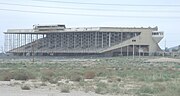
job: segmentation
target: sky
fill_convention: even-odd
[[[3,32],[5,32],[9,29],[20,29],[31,28],[35,24],[64,24],[68,27],[149,27],[153,27],[158,26],[159,31],[164,31],[164,37],[159,44],[162,49],[166,47],[171,47],[175,46],[180,45],[180,29],[179,31],[180,23],[180,0],[85,0],[29,0],[0,0],[0,49],[2,49],[4,45],[4,36]]]

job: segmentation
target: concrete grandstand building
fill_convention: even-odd
[[[158,32],[158,27],[153,27],[155,28],[150,27],[146,28],[140,27],[141,28],[133,27],[90,27],[70,28],[66,28],[65,25],[33,25],[33,29],[9,29],[5,32],[5,48],[7,53],[12,53],[13,55],[24,56],[34,55],[47,56],[51,55],[55,56],[68,55],[90,55],[113,56],[117,56],[121,55],[124,56],[139,55],[137,56],[144,55],[150,55],[161,50],[158,44],[163,37],[164,36],[163,32],[159,31]]]

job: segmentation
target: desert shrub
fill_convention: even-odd
[[[53,79],[53,78],[49,80],[49,83],[54,84],[55,84],[59,81],[57,79]]]
[[[141,87],[138,91],[139,94],[143,93],[154,94],[158,93],[164,89],[159,89],[162,87],[153,86],[149,86],[145,85]]]
[[[19,69],[21,70],[15,70],[4,72],[3,72],[1,76],[3,77],[1,77],[3,81],[10,81],[10,79],[21,80],[35,79],[34,73],[33,75],[32,72],[30,72],[25,70]]]
[[[14,72],[13,75],[13,79],[18,80],[22,80],[35,79],[35,77],[31,72],[24,70],[18,70]]]
[[[100,94],[104,94],[108,93],[107,90],[107,89],[101,87],[97,87],[95,90],[95,93]]]
[[[158,96],[179,96],[180,92],[180,83],[178,82],[172,82],[167,84],[166,83],[166,87],[165,91],[162,92],[157,95]]]
[[[44,81],[49,81],[51,83],[56,83],[55,76],[55,72],[52,70],[48,69],[44,69],[43,71],[42,69],[41,76],[41,80]]]
[[[117,94],[122,93],[122,91],[118,85],[117,84],[113,84],[112,87],[111,85],[108,92],[112,94],[116,94],[117,96]]]
[[[95,76],[95,72],[91,71],[88,71],[84,73],[84,78],[87,79],[93,79]]]
[[[121,78],[115,77],[109,77],[108,80],[108,82],[112,83],[113,82],[120,82],[121,80]]]
[[[160,82],[169,81],[171,79],[171,75],[167,73],[163,72],[165,73],[157,74],[156,78],[152,81],[158,82]]]
[[[8,71],[9,72],[2,72],[1,75],[1,80],[4,81],[11,81],[9,80],[13,79],[13,73]]]
[[[48,85],[44,82],[43,82],[39,85],[43,86],[47,86]]]
[[[100,94],[104,94],[108,93],[108,87],[107,89],[108,85],[105,83],[98,83],[97,86],[96,90],[95,88],[95,93]]]
[[[21,88],[23,90],[30,90],[31,89],[29,85],[22,85]]]
[[[70,79],[71,81],[75,81],[78,82],[82,80],[82,77],[79,75],[75,74],[71,76]]]
[[[87,88],[87,85],[84,89],[84,92],[87,93],[91,91],[92,91],[93,88],[88,86]]]
[[[61,92],[64,93],[69,93],[70,91],[70,90],[69,86],[65,86],[61,87]]]
[[[165,85],[157,83],[154,83],[153,88],[154,89],[158,92],[162,92],[166,90],[166,89]]]

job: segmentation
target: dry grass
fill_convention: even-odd
[[[68,86],[62,86],[61,88],[61,92],[64,93],[70,93],[70,87]]]
[[[21,88],[23,90],[31,90],[30,85],[22,85]]]
[[[91,71],[88,71],[84,73],[84,78],[87,79],[93,79],[95,76],[95,72]]]
[[[133,96],[137,95],[138,96],[178,96],[180,91],[180,83],[175,81],[179,81],[180,75],[180,64],[176,62],[143,62],[148,60],[148,58],[136,59],[132,59],[121,57],[122,58],[116,57],[118,58],[104,58],[96,60],[90,61],[80,60],[73,61],[53,62],[47,62],[45,63],[39,62],[36,64],[29,64],[28,62],[19,64],[19,63],[0,64],[0,66],[4,68],[9,68],[6,70],[0,70],[0,80],[4,80],[8,81],[12,79],[22,80],[37,79],[55,84],[59,81],[62,83],[57,87],[61,87],[61,92],[70,92],[70,89],[79,90],[87,92],[91,91],[100,94],[113,94],[124,95],[124,94]],[[69,80],[66,82],[60,81],[62,80]],[[91,61],[92,62],[93,65],[91,65]],[[86,65],[86,67],[83,66]]]
[[[25,70],[20,69],[16,70],[9,70],[2,72],[2,76],[1,74],[2,77],[1,77],[3,81],[10,81],[11,79],[20,80],[24,80],[35,79],[36,78],[32,72]]]

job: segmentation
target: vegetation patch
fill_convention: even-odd
[[[33,64],[29,62],[25,61],[18,62],[16,61],[8,61],[5,63],[1,62],[0,65],[1,70],[0,71],[0,80],[7,81],[11,81],[11,79],[19,80],[23,80],[36,79],[46,83],[38,84],[41,86],[49,86],[49,81],[53,86],[57,84],[59,88],[60,86],[61,92],[66,93],[70,92],[70,89],[88,92],[90,91],[98,94],[117,95],[122,95],[126,94],[128,96],[168,96],[179,96],[180,88],[179,77],[180,79],[179,63],[161,62],[162,63],[154,62],[146,62],[150,57],[145,57],[132,59],[130,56],[129,58],[123,57],[113,57],[111,58],[99,58],[95,60],[88,59],[88,60],[84,59],[80,60],[78,59],[75,61],[68,60],[62,61],[47,61],[40,62],[40,60]],[[157,56],[152,58],[158,58]]]
[[[30,85],[22,85],[21,88],[23,90],[31,90]]]
[[[65,85],[61,87],[61,92],[64,93],[70,93],[70,87],[69,86],[65,86]]]
[[[24,69],[15,69],[17,70],[7,71],[3,72],[1,76],[3,77],[1,77],[2,79],[0,80],[6,81],[10,81],[11,79],[20,80],[24,80],[35,79],[36,78],[33,73]]]
[[[84,73],[84,78],[87,79],[93,79],[95,76],[95,72],[91,71],[88,71]]]

